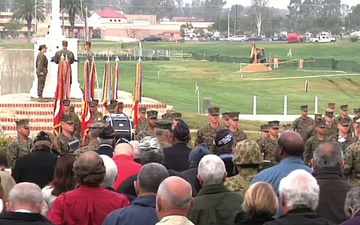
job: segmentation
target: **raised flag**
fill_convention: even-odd
[[[57,84],[55,94],[54,110],[53,117],[53,129],[55,134],[58,135],[60,132],[61,117],[63,113],[64,109],[64,105],[63,104],[65,85],[64,86],[65,73],[67,65],[65,60],[62,59],[59,63],[58,69]]]
[[[133,95],[132,114],[133,122],[135,130],[136,132],[138,127],[139,109],[139,103],[141,103],[142,89],[142,64],[140,58],[136,66],[135,84],[134,87]]]

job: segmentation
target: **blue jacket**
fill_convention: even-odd
[[[152,196],[137,197],[133,200],[130,206],[116,210],[107,215],[102,225],[154,225],[159,222],[156,211],[156,196],[154,195]]]

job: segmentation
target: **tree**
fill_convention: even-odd
[[[266,7],[267,9],[268,1],[269,0],[252,0],[252,8],[254,12],[255,16],[256,25],[257,29],[257,35],[260,36],[261,34],[262,23],[263,19],[263,14]]]
[[[17,19],[13,19],[9,22],[4,24],[4,31],[13,38],[15,38],[19,36],[19,32],[18,31],[22,29],[24,25],[18,20]]]
[[[204,17],[205,21],[213,22],[220,18],[221,12],[223,7],[226,3],[226,1],[222,0],[205,0],[203,9],[204,11]]]
[[[25,20],[26,22],[27,27],[28,31],[27,34],[28,42],[30,42],[31,38],[31,34],[32,22],[36,15],[36,19],[39,21],[43,21],[45,20],[44,9],[44,4],[43,0],[15,0],[13,4],[13,19],[21,20]],[[37,2],[37,4],[34,3]],[[36,13],[35,12],[36,9]]]
[[[356,5],[357,6],[352,7],[351,13],[345,18],[346,24],[349,30],[356,30],[360,28],[360,4]]]
[[[82,20],[86,15],[86,6],[90,6],[91,4],[91,0],[81,0],[83,1],[77,0],[60,0],[60,5],[61,11],[69,15],[69,22],[71,27],[70,29],[70,33],[71,37],[74,37],[74,33],[73,32],[75,24],[75,20],[76,16],[81,16]]]

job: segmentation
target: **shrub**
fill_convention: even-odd
[[[12,138],[9,136],[5,137],[5,136],[1,137],[0,138],[0,152],[5,153],[6,153],[6,150],[9,143],[11,142]]]
[[[359,39],[359,37],[357,36],[351,36],[350,39],[351,42],[357,42]]]

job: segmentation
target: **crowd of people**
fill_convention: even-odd
[[[128,140],[117,137],[114,128],[108,125],[99,117],[90,127],[84,146],[77,149],[70,149],[69,142],[46,132],[40,132],[33,140],[29,138],[30,125],[27,120],[17,121],[18,137],[9,144],[7,155],[0,155],[1,179],[0,192],[1,202],[0,224],[111,225],[129,225],[133,224],[218,225],[238,224],[245,225],[280,225],[284,224],[307,225],[360,224],[360,172],[359,163],[360,143],[358,139],[360,129],[358,115],[351,119],[347,114],[348,107],[341,106],[341,115],[334,117],[335,104],[331,103],[324,117],[317,115],[314,120],[308,116],[308,106],[300,106],[301,116],[280,133],[280,121],[271,121],[260,126],[260,138],[252,141],[239,126],[239,112],[225,112],[220,117],[220,109],[216,107],[209,108],[209,123],[197,131],[196,138],[192,143],[190,129],[180,112],[169,111],[158,120],[158,112],[141,107],[140,122],[137,140]],[[77,128],[71,115],[69,103],[69,113],[62,116],[61,126],[64,137],[75,137]],[[114,102],[108,112],[117,113],[118,103]],[[92,115],[97,116],[97,105],[92,103]]]

